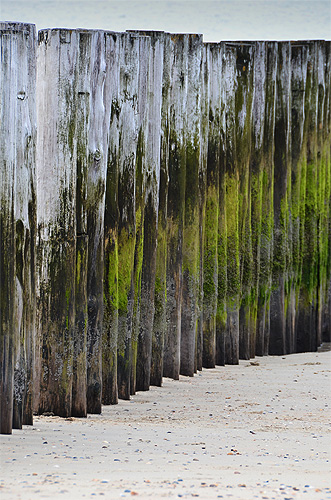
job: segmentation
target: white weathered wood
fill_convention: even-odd
[[[252,285],[256,299],[253,312],[254,316],[254,324],[252,324],[252,330],[254,337],[251,338],[250,353],[253,357],[256,355],[261,355],[264,349],[264,323],[259,320],[259,316],[265,316],[266,301],[261,299],[265,291],[263,284],[260,290],[260,271],[261,247],[263,216],[262,212],[263,208],[263,187],[267,173],[266,162],[266,156],[264,148],[266,114],[267,114],[266,90],[267,78],[267,44],[264,42],[258,42],[255,46],[252,120],[252,150],[250,162],[251,192],[252,244],[253,266]]]
[[[119,291],[118,348],[117,358],[118,364],[118,393],[120,398],[129,399],[130,395],[130,380],[131,374],[130,359],[133,317],[134,293],[134,258],[136,235],[136,209],[135,190],[136,178],[135,174],[137,146],[139,129],[138,102],[139,54],[139,36],[129,33],[119,34],[120,52],[120,79],[119,102],[119,166],[118,189],[119,208],[118,239]]]
[[[107,166],[110,113],[111,109],[111,101],[104,91],[107,71],[106,50],[104,32],[100,31],[91,31],[91,73],[89,77],[91,81],[90,104],[91,108],[88,132],[88,140],[89,162],[87,184],[87,228],[89,240],[88,265],[88,280],[87,284],[88,302],[87,355],[87,410],[92,413],[101,413],[102,385],[102,347],[103,301],[104,251],[104,227],[105,193]]]
[[[171,53],[170,107],[169,122],[169,184],[168,189],[167,228],[168,239],[167,244],[167,333],[165,337],[163,375],[175,379],[179,379],[180,363],[181,302],[182,294],[182,261],[183,233],[185,198],[186,154],[185,144],[187,91],[188,35],[182,34],[171,35],[170,49]]]
[[[22,423],[32,424],[32,388],[33,348],[35,321],[35,221],[36,214],[35,181],[35,162],[36,128],[35,98],[36,34],[34,25],[19,23],[0,23],[1,47],[0,96],[0,136],[1,140],[0,177],[0,285],[1,289],[0,310],[0,433],[11,433],[12,427],[21,428]]]
[[[164,34],[163,39],[163,62],[162,85],[161,119],[160,142],[160,180],[159,185],[158,208],[157,254],[156,259],[155,291],[152,342],[151,375],[151,385],[162,386],[163,363],[164,341],[167,329],[166,318],[166,272],[167,250],[167,213],[169,170],[169,124],[170,102],[171,55],[170,46],[171,42],[169,34]]]
[[[76,212],[76,146],[75,135],[76,117],[75,94],[78,40],[76,31],[55,29],[39,32],[37,72],[37,115],[39,130],[37,142],[37,193],[38,205],[37,216],[39,240],[38,245],[38,259],[39,329],[37,351],[40,386],[40,394],[35,403],[39,412],[51,411],[58,415],[67,416],[71,414],[73,354],[73,337],[75,326]]]
[[[158,206],[160,183],[160,151],[161,129],[162,84],[164,47],[163,42],[165,34],[148,32],[149,38],[147,59],[148,63],[148,71],[146,84],[147,90],[146,96],[147,106],[145,133],[146,141],[143,168],[143,182],[144,186],[142,199],[143,207],[143,245],[141,279],[139,332],[138,341],[137,364],[137,390],[148,390],[150,383],[152,348],[152,338],[154,311],[154,303],[157,237],[158,221]],[[140,67],[140,75],[145,70]]]
[[[35,410],[66,416],[86,416],[87,412],[100,413],[102,400],[108,404],[162,382],[162,374],[177,379],[180,372],[190,375],[203,366],[228,363],[257,354],[294,352],[303,348],[315,349],[330,326],[328,223],[330,216],[330,42],[228,42],[203,46],[202,36],[151,32],[112,33],[99,30],[41,30],[35,79],[35,33],[33,25],[1,22],[1,98],[0,229],[1,329],[0,334],[1,394],[1,432],[11,432],[11,428],[32,422],[32,370],[36,324]],[[39,246],[35,255],[36,220]],[[36,118],[39,129],[36,152]]]
[[[189,35],[188,42],[187,83],[187,97],[185,113],[185,137],[186,159],[185,200],[183,236],[182,295],[181,320],[180,361],[180,372],[185,375],[193,376],[195,367],[195,355],[197,339],[197,307],[199,288],[199,255],[200,251],[199,246],[199,167],[201,156],[201,77],[202,35]]]
[[[119,153],[119,113],[120,69],[119,59],[120,49],[119,36],[115,33],[106,33],[106,50],[107,72],[105,84],[105,94],[109,96],[111,107],[109,131],[109,138],[105,203],[105,245],[104,268],[104,311],[102,352],[103,400],[103,404],[114,404],[118,402],[117,374],[117,348],[118,326],[118,292],[119,288],[118,281],[118,244],[119,202],[118,197]]]

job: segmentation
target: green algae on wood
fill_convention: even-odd
[[[158,224],[156,258],[155,285],[153,330],[152,335],[151,369],[150,376],[150,381],[151,385],[161,386],[163,373],[163,359],[164,341],[167,329],[166,318],[166,305],[167,301],[166,294],[167,230],[168,175],[169,153],[169,111],[170,89],[170,36],[164,36],[163,61],[162,88],[160,144],[160,174],[158,204]]]
[[[227,106],[225,147],[225,184],[226,188],[225,203],[227,235],[227,326],[225,340],[225,364],[237,364],[239,361],[239,316],[240,294],[240,272],[239,249],[239,172],[237,166],[235,144],[236,123],[235,100],[236,76],[236,49],[230,44],[224,43],[224,70],[226,77],[224,84],[224,89]]]
[[[237,86],[235,95],[236,133],[235,137],[236,159],[237,168],[239,173],[239,244],[240,266],[240,300],[239,323],[239,358],[249,360],[251,352],[250,346],[253,334],[252,322],[253,308],[253,291],[252,287],[253,269],[252,236],[251,205],[251,187],[252,182],[250,168],[252,121],[252,105],[254,89],[254,46],[249,42],[236,44],[236,72]]]
[[[106,57],[110,62],[107,67],[106,88],[111,100],[111,107],[109,129],[109,137],[106,182],[104,224],[104,308],[102,342],[102,404],[116,404],[118,400],[117,375],[117,348],[119,295],[118,282],[118,219],[119,215],[118,202],[119,134],[119,52],[120,46],[116,35],[108,33],[106,43]]]
[[[303,256],[300,288],[298,301],[297,328],[297,348],[299,352],[317,349],[316,340],[317,286],[318,274],[317,221],[318,214],[317,207],[317,192],[318,188],[317,177],[318,160],[317,155],[317,134],[318,84],[317,61],[317,45],[311,42],[308,47],[308,55],[305,100],[305,116],[304,135],[306,152],[304,202],[304,210],[301,216],[303,239],[301,251]]]
[[[200,151],[199,174],[199,262],[199,291],[197,303],[197,329],[196,344],[195,367],[195,371],[202,370],[203,346],[203,286],[204,246],[204,240],[205,234],[204,229],[204,225],[206,209],[206,177],[208,150],[208,142],[207,140],[209,128],[209,92],[210,88],[209,83],[209,58],[207,55],[207,44],[203,45],[201,56],[201,102],[200,107],[201,111],[201,138]]]
[[[73,353],[73,335],[75,327],[76,223],[75,205],[76,191],[76,145],[73,140],[75,124],[75,104],[71,97],[75,92],[75,68],[77,57],[77,34],[66,30],[47,30],[39,33],[38,63],[37,72],[37,116],[40,129],[37,142],[37,193],[38,205],[37,216],[39,239],[38,249],[39,295],[39,332],[37,356],[40,376],[40,392],[36,402],[38,413],[49,412],[62,416],[71,416]],[[54,65],[58,70],[54,77]]]
[[[35,27],[27,24],[17,38],[18,46],[13,45],[13,50],[18,49],[18,55],[20,62],[20,69],[10,82],[12,92],[18,92],[14,97],[13,106],[17,105],[15,112],[15,138],[12,138],[15,152],[15,194],[14,206],[15,228],[15,265],[16,269],[14,321],[18,336],[14,358],[14,390],[13,413],[13,428],[22,428],[23,424],[33,424],[33,367],[34,354],[33,350],[35,334],[36,316],[36,281],[35,255],[36,237],[36,178],[35,171],[36,149],[36,91],[35,87],[36,71],[36,50]]]
[[[138,389],[147,390],[150,384],[162,385],[162,375],[178,378],[180,372],[190,376],[203,366],[238,362],[239,357],[317,349],[322,340],[330,337],[330,86],[330,42],[227,42],[202,45],[201,35],[171,35],[160,32],[113,33],[100,31],[55,29],[39,32],[38,101],[37,194],[33,181],[34,143],[33,99],[26,100],[26,89],[9,95],[16,103],[3,121],[30,113],[26,131],[15,140],[26,148],[23,165],[20,152],[15,165],[7,163],[8,147],[1,145],[6,161],[1,170],[1,235],[9,244],[1,247],[2,314],[0,363],[2,376],[1,423],[3,433],[32,421],[32,372],[34,331],[37,327],[34,396],[35,411],[77,416],[101,411],[101,403],[117,403],[118,397],[127,399]],[[36,195],[37,199],[38,241],[36,265],[35,260]],[[25,25],[6,24],[6,34],[17,25],[17,41]],[[29,52],[29,79],[33,80],[33,50]],[[1,62],[6,68],[8,51],[3,49]],[[37,291],[37,314],[35,319],[34,287]],[[23,64],[21,77],[23,82],[28,67]]]
[[[90,64],[90,52],[91,38],[87,32],[78,35],[78,63],[77,81],[76,128],[75,135],[77,139],[76,184],[76,270],[75,293],[75,328],[73,338],[73,370],[72,393],[72,416],[83,417],[87,415],[86,392],[87,388],[86,353],[87,317],[87,289],[88,255],[87,214],[86,206],[87,198],[88,152],[88,128],[90,109],[90,91],[88,75],[91,69]]]
[[[188,40],[187,73],[187,96],[185,113],[184,117],[185,121],[186,173],[185,190],[185,199],[183,237],[182,285],[181,312],[180,355],[180,373],[189,376],[193,376],[195,367],[195,355],[197,332],[197,305],[199,288],[199,169],[201,140],[200,125],[201,74],[201,60],[202,36],[196,35],[190,35]]]
[[[134,263],[133,318],[131,348],[131,372],[130,391],[133,395],[136,390],[149,390],[152,360],[154,304],[156,261],[160,170],[161,113],[164,40],[164,32],[142,31],[129,31],[139,37],[138,114],[139,129],[136,155],[135,188],[136,237]]]
[[[220,44],[207,44],[207,56],[209,64],[209,107],[208,111],[209,123],[206,175],[206,198],[204,228],[203,269],[203,346],[202,363],[203,367],[214,368],[216,360],[216,316],[218,292],[218,252],[217,248],[218,242],[219,191],[220,150],[221,144],[221,78],[220,67],[222,54]]]
[[[169,175],[167,217],[167,332],[165,337],[163,367],[163,375],[175,379],[179,379],[180,363],[181,302],[182,294],[182,263],[183,233],[185,202],[186,156],[184,111],[186,106],[187,94],[187,61],[188,35],[172,35],[170,44],[171,56],[171,75],[169,133]]]
[[[131,348],[131,365],[130,394],[135,394],[136,390],[136,384],[138,353],[138,345],[140,330],[140,314],[142,286],[142,273],[144,241],[145,203],[145,195],[147,180],[146,169],[148,146],[148,122],[149,106],[148,97],[150,93],[149,83],[151,42],[150,38],[146,36],[139,36],[139,57],[138,84],[137,95],[139,95],[138,106],[138,116],[137,116],[139,131],[136,146],[135,185],[135,221],[136,227],[133,282],[134,286],[133,293],[133,310],[132,325]]]
[[[319,309],[320,307],[321,342],[329,342],[331,338],[331,243],[330,235],[331,231],[331,224],[330,220],[331,214],[331,154],[329,144],[330,140],[329,136],[331,128],[331,43],[326,41],[319,41],[319,90],[323,99],[321,103],[318,125],[318,135],[320,160],[322,169],[324,173],[324,181],[321,185],[321,191],[320,203],[324,206],[321,209],[321,217],[319,221],[320,231],[320,300]]]
[[[220,146],[219,185],[218,229],[217,253],[218,267],[217,299],[216,322],[216,365],[224,366],[225,362],[225,343],[227,319],[227,310],[226,306],[227,296],[227,237],[226,210],[226,145],[225,141],[226,121],[226,113],[225,109],[226,99],[226,93],[223,85],[221,91],[220,142]],[[221,79],[226,69],[224,62],[222,60],[221,71]],[[223,45],[222,50],[225,50]]]
[[[261,234],[260,239],[259,272],[259,289],[257,311],[256,349],[255,353],[260,356],[268,354],[269,350],[270,314],[270,294],[272,282],[272,260],[273,238],[273,200],[274,178],[274,137],[275,113],[277,58],[277,44],[269,41],[266,45],[266,69],[265,100],[265,119],[263,129],[263,154],[264,162],[262,178]]]
[[[147,86],[147,105],[146,148],[144,168],[145,172],[144,177],[145,190],[143,201],[144,206],[143,251],[141,285],[140,315],[137,359],[136,390],[148,390],[151,381],[152,348],[156,270],[157,244],[158,215],[160,180],[160,150],[161,128],[162,86],[164,46],[164,33],[149,32],[149,66]]]
[[[260,267],[263,215],[262,211],[263,207],[263,196],[265,188],[263,181],[265,175],[266,161],[266,157],[264,149],[265,129],[266,120],[270,119],[267,115],[266,91],[267,79],[267,50],[265,42],[259,42],[255,44],[254,65],[254,70],[252,116],[251,149],[249,170],[250,170],[251,225],[252,256],[251,279],[251,286],[248,299],[250,303],[250,335],[249,356],[254,357],[256,353],[257,342],[261,342],[262,335],[259,332],[260,324],[258,320],[259,309],[260,283]],[[259,346],[258,353],[263,349]]]
[[[330,202],[325,201],[331,199],[330,182],[331,169],[330,162],[330,155],[329,140],[327,136],[328,122],[330,110],[330,103],[328,99],[330,88],[330,75],[327,70],[330,63],[330,45],[323,41],[318,41],[316,62],[317,68],[318,97],[317,122],[317,289],[316,306],[317,310],[316,317],[317,322],[316,333],[316,346],[318,347],[323,341],[323,334],[326,329],[324,323],[323,312],[324,304],[328,302],[327,298],[328,290],[328,276],[330,276],[330,241],[328,229],[328,221],[330,217]]]
[[[269,350],[270,354],[286,354],[286,323],[285,306],[289,250],[288,246],[289,224],[289,201],[290,193],[288,189],[290,180],[290,132],[289,128],[290,118],[290,43],[281,41],[278,45],[278,57],[276,83],[276,104],[275,115],[274,144],[274,208],[273,265],[272,277],[273,281],[270,302],[271,313],[270,324],[270,341]]]
[[[119,107],[119,156],[118,197],[119,212],[118,231],[118,299],[119,303],[118,324],[117,365],[118,396],[122,399],[130,399],[131,362],[131,344],[133,321],[134,289],[134,258],[136,238],[135,189],[135,178],[137,143],[138,130],[137,107],[139,48],[139,37],[133,34],[120,34],[119,38],[120,46],[120,84]]]
[[[297,320],[296,313],[296,303],[301,284],[301,272],[303,261],[303,255],[302,251],[303,237],[301,218],[305,212],[301,210],[305,203],[306,164],[306,151],[304,137],[305,111],[305,98],[308,57],[308,44],[300,43],[291,43],[291,254],[292,260],[290,280],[291,286],[291,299],[287,316],[287,328],[290,332],[290,341],[288,347],[288,352],[295,352],[297,339],[296,336]]]
[[[91,93],[90,97],[92,110],[90,117],[88,133],[88,144],[89,158],[87,182],[87,231],[89,238],[87,291],[88,309],[87,336],[87,412],[92,413],[101,413],[102,391],[102,348],[104,284],[104,219],[108,145],[108,136],[111,108],[111,99],[105,99],[104,90],[106,82],[108,57],[107,59],[106,40],[102,31],[91,31]]]
[[[21,428],[23,422],[32,424],[32,388],[33,354],[32,350],[35,324],[35,192],[35,144],[36,140],[35,115],[35,26],[21,23],[0,23],[1,63],[1,118],[0,125],[1,147],[0,174],[0,329],[0,433],[11,434],[13,427]]]

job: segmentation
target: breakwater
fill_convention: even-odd
[[[0,333],[1,433],[32,423],[33,412],[72,417],[101,412],[101,404],[112,404],[152,385],[161,385],[163,376],[179,379],[179,374],[191,376],[198,370],[263,355],[316,350],[323,340],[330,340],[331,274],[330,210],[331,206],[330,117],[330,41],[276,42],[236,42],[204,43],[201,35],[137,32],[117,33],[94,30],[40,30],[37,41],[34,25],[1,23],[1,103],[0,228],[1,328]]]

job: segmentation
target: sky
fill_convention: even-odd
[[[38,29],[54,27],[100,29],[115,31],[124,31],[128,29],[162,30],[170,32],[179,32],[202,33],[205,41],[236,40],[266,40],[331,39],[331,0],[164,0],[25,0],[21,1],[11,0],[0,0],[0,21],[17,21],[35,23]]]

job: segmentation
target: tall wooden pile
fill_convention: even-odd
[[[201,35],[56,29],[39,31],[37,52],[34,26],[5,23],[1,25],[1,151],[0,180],[1,318],[0,345],[1,401],[1,432],[10,433],[12,428],[31,422],[33,412],[85,417],[87,412],[100,413],[103,404],[112,404],[152,385],[161,385],[163,376],[178,379],[180,374],[192,376],[196,371],[262,355],[316,350],[322,341],[330,341],[331,289],[330,205],[331,201],[330,115],[330,42],[223,42],[204,45]]]

